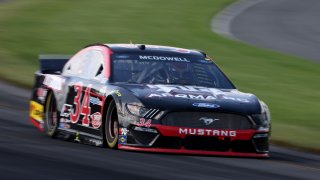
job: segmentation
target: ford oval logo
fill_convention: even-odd
[[[220,105],[212,103],[193,103],[192,105],[197,107],[210,108],[219,108],[220,106]]]

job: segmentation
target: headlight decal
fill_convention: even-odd
[[[126,106],[129,113],[135,115],[135,116],[144,117],[148,112],[149,110],[150,112],[150,109],[136,105],[131,104],[127,104]]]
[[[258,127],[267,128],[271,127],[270,126],[271,120],[270,112],[268,107],[264,102],[259,100],[259,101],[261,108],[261,113],[259,114],[255,114],[251,115],[252,118]]]
[[[157,119],[159,117],[158,114],[164,114],[159,109],[155,109],[149,108],[144,107],[132,104],[126,104],[127,109],[130,114],[140,117],[143,117],[149,119],[153,119],[153,118]]]

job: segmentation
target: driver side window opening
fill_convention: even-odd
[[[65,66],[64,70],[63,71],[63,75],[68,75],[77,76],[85,79],[89,79],[100,80],[105,77],[104,58],[103,54],[101,51],[95,50],[89,50],[73,57]]]

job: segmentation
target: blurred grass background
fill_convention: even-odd
[[[303,59],[258,48],[224,38],[210,31],[210,21],[213,16],[235,0],[203,0],[199,1],[187,0],[122,0],[116,1],[108,0],[74,1],[13,0],[0,3],[0,78],[24,86],[31,87],[33,82],[33,73],[38,69],[38,54],[73,54],[86,45],[97,42],[114,43],[140,43],[166,45],[197,49],[201,49],[207,52],[229,76],[241,91],[254,93],[269,105],[272,115],[272,140],[275,142],[320,152],[320,68],[320,64]]]

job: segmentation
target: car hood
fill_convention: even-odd
[[[171,111],[209,111],[222,112],[242,114],[255,114],[261,112],[261,107],[258,99],[255,95],[241,92],[235,89],[222,90],[222,89],[211,88],[195,86],[167,85],[141,84],[121,84],[119,86],[129,91],[141,101],[145,107]]]

